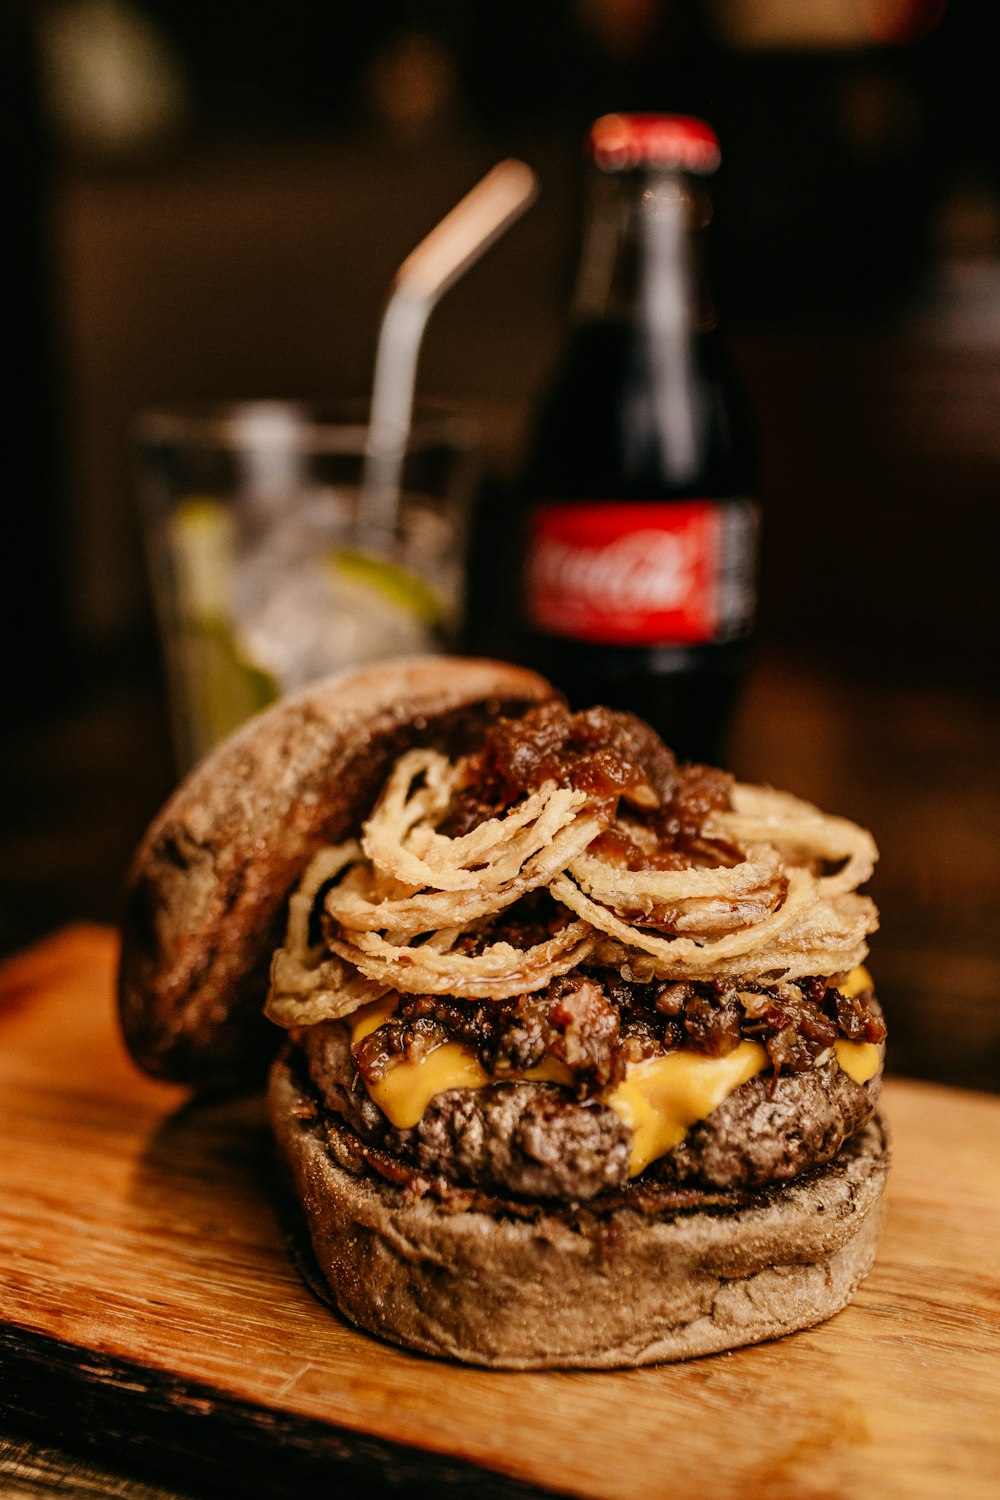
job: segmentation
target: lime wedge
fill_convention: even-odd
[[[189,623],[181,635],[180,644],[189,730],[195,754],[199,756],[279,695],[275,679],[251,662],[240,652],[230,628],[222,623],[205,622],[200,624]]]
[[[231,612],[235,538],[234,520],[229,507],[219,500],[203,495],[189,495],[179,503],[172,516],[171,535],[176,573],[179,607],[182,618],[190,620],[227,619]]]
[[[233,578],[235,562],[235,525],[229,506],[211,496],[189,495],[180,502],[172,516],[171,533],[177,590],[178,621],[174,638],[185,701],[182,708],[192,755],[197,757],[278,696],[276,679],[247,657],[237,642],[233,619]]]
[[[434,627],[443,623],[446,615],[444,603],[426,580],[398,564],[355,548],[341,547],[330,552],[328,562],[334,573],[364,585],[374,593],[427,625]]]

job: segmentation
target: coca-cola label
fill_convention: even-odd
[[[736,638],[749,630],[753,616],[757,512],[749,502],[698,499],[679,502],[554,502],[537,505],[530,518],[524,578],[526,611],[532,626],[547,633],[595,643],[630,645],[693,645]]]

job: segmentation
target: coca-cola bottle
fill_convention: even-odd
[[[525,477],[526,508],[521,546],[522,622],[519,654],[561,687],[575,706],[603,703],[633,710],[652,724],[681,758],[718,759],[744,665],[755,602],[757,511],[752,499],[749,456],[717,337],[716,316],[705,273],[703,240],[712,212],[703,181],[719,164],[719,142],[707,123],[680,115],[603,116],[590,131],[593,179],[571,335],[541,414]]]

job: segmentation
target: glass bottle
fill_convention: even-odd
[[[718,759],[745,666],[756,593],[758,511],[751,497],[751,461],[737,394],[723,358],[705,264],[704,238],[713,212],[704,181],[720,163],[717,138],[705,122],[675,115],[612,115],[598,120],[590,133],[593,179],[571,334],[539,417],[526,472],[520,571],[522,627],[519,654],[565,691],[573,707],[601,703],[632,710],[651,723],[682,759]]]

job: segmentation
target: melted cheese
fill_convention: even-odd
[[[863,965],[857,965],[849,972],[841,983],[836,986],[840,993],[847,997],[852,997],[865,990],[874,988],[873,981],[869,972]]]
[[[693,1124],[711,1114],[735,1089],[755,1076],[769,1063],[765,1050],[756,1042],[742,1041],[729,1055],[712,1058],[683,1049],[630,1066],[625,1079],[603,1100],[634,1133],[630,1175],[636,1176],[651,1162],[677,1145]],[[442,1043],[418,1060],[396,1062],[381,1080],[366,1084],[370,1096],[397,1129],[415,1126],[436,1094],[459,1088],[478,1088],[503,1079],[572,1083],[572,1074],[561,1062],[548,1058],[535,1068],[522,1073],[498,1074],[492,1081],[472,1052],[457,1042]],[[840,1039],[833,1046],[839,1066],[857,1083],[867,1082],[879,1069],[879,1052],[877,1046]],[[396,999],[387,997],[357,1011],[352,1019],[352,1048],[394,1014]],[[841,992],[849,996],[871,986],[870,976],[860,965],[840,985]]]
[[[682,1050],[629,1066],[626,1078],[606,1099],[606,1103],[633,1132],[633,1140],[630,1176],[636,1176],[652,1161],[678,1145],[693,1124],[713,1112],[736,1088],[759,1073],[769,1062],[765,1050],[757,1043],[745,1040],[724,1057],[710,1057]]]
[[[481,1088],[490,1082],[478,1059],[459,1044],[448,1042],[440,1045],[417,1061],[396,1063],[379,1082],[368,1084],[368,1092],[396,1128],[409,1128],[416,1125],[433,1097],[439,1093],[458,1088]]]
[[[356,1011],[351,1018],[351,1042],[352,1050],[366,1037],[374,1031],[392,1016],[397,1008],[398,996],[389,995],[380,1000],[364,1006]]]
[[[366,1084],[369,1095],[396,1128],[411,1128],[417,1124],[431,1100],[440,1093],[459,1088],[480,1088],[504,1078],[568,1084],[573,1081],[570,1070],[557,1060],[546,1058],[537,1067],[522,1073],[498,1074],[493,1080],[485,1071],[474,1054],[459,1043],[448,1042],[440,1044],[420,1059],[395,1063],[380,1080]],[[352,1027],[351,1040],[352,1048],[381,1025],[394,1013],[397,1001],[386,997],[356,1012]]]
[[[879,1067],[880,1057],[878,1046],[870,1043],[856,1043],[843,1039],[838,1039],[834,1044],[834,1051],[841,1069],[858,1084],[864,1084],[876,1075]]]
[[[880,1063],[879,1047],[870,1043],[856,1043],[839,1038],[834,1044],[835,1056],[842,1070],[856,1083],[864,1084],[877,1074]],[[852,969],[837,987],[842,995],[852,997],[867,989],[873,989],[873,982],[869,971],[861,964]]]

